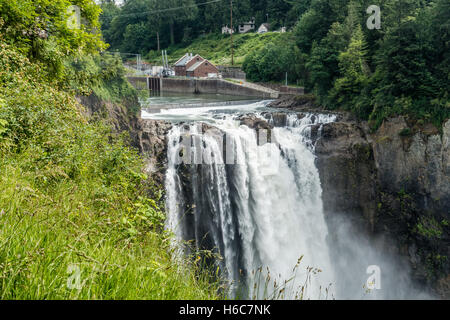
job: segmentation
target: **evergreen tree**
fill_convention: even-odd
[[[330,96],[331,100],[339,106],[349,110],[357,111],[357,115],[364,119],[367,115],[367,109],[359,110],[355,110],[355,99],[357,99],[367,84],[370,73],[368,67],[366,58],[367,54],[367,45],[365,41],[361,26],[358,23],[353,33],[347,50],[343,52],[339,55],[339,66],[342,76],[335,81],[334,87],[331,91]]]

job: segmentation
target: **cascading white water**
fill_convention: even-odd
[[[235,157],[235,164],[225,164],[222,141],[205,134],[201,135],[201,122],[174,126],[169,135],[168,157],[169,161],[166,184],[168,208],[168,226],[181,239],[195,239],[199,247],[207,233],[209,248],[217,248],[223,258],[222,268],[227,277],[234,282],[233,290],[243,286],[247,296],[262,298],[275,296],[285,286],[283,298],[294,298],[301,293],[301,287],[305,287],[304,298],[318,298],[327,294],[327,288],[334,282],[326,239],[327,229],[323,214],[319,174],[315,165],[313,152],[309,146],[308,127],[315,122],[333,121],[333,117],[319,117],[309,116],[297,121],[292,116],[288,118],[289,125],[285,128],[274,128],[272,132],[272,143],[258,144],[257,131],[241,125],[231,116],[225,116],[213,125],[224,134]],[[195,163],[180,170],[180,152]],[[190,136],[191,151],[181,142],[188,132]],[[183,185],[182,178],[183,172],[190,177],[189,186]],[[321,269],[320,273],[313,275],[314,270],[307,272],[307,267]],[[198,160],[200,149],[203,155],[203,162]],[[303,257],[300,266],[296,267],[299,257]],[[230,157],[230,149],[226,154]]]
[[[431,298],[427,295],[414,289],[409,278],[407,267],[375,248],[368,239],[355,231],[346,217],[334,217],[325,221],[319,172],[315,164],[314,137],[320,136],[322,124],[336,120],[334,116],[321,114],[299,117],[295,114],[288,114],[285,122],[268,132],[260,128],[256,130],[240,124],[238,117],[250,112],[255,117],[263,118],[260,108],[264,103],[254,105],[205,109],[168,110],[152,117],[156,119],[168,119],[176,122],[168,135],[168,168],[166,174],[166,188],[167,228],[173,231],[179,240],[193,241],[196,248],[212,250],[220,254],[222,258],[215,261],[219,266],[223,276],[230,281],[230,294],[235,297],[246,298],[322,299],[326,298],[353,299]],[[372,265],[380,266],[383,272],[382,289],[367,293],[366,280],[369,276],[365,270]],[[332,228],[336,243],[327,238],[328,226]],[[274,119],[266,114],[267,122],[274,124]]]

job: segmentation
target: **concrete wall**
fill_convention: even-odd
[[[160,89],[162,92],[185,93],[194,93],[217,94],[252,97],[267,99],[271,99],[270,93],[243,86],[239,84],[221,80],[222,79],[194,79],[186,78],[188,79],[166,78],[155,78],[161,81]],[[145,89],[148,84],[148,81],[146,77],[128,77],[128,79],[133,86],[138,89]]]
[[[283,93],[285,93],[293,95],[304,95],[304,88],[296,87],[285,86],[281,86],[280,88],[280,92]]]
[[[129,77],[131,76],[127,77],[128,80],[131,84],[135,88],[139,90],[144,90],[149,88],[147,77]]]
[[[223,78],[228,78],[237,79],[246,80],[246,73],[240,68],[236,67],[218,66],[218,68]]]
[[[164,78],[162,80],[162,91],[182,93],[195,93],[218,94],[264,98],[270,98],[270,94],[266,92],[261,91],[218,79],[186,79]]]

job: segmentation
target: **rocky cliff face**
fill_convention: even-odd
[[[80,103],[84,105],[86,109],[86,115],[93,118],[98,117],[107,120],[117,132],[126,132],[130,138],[130,144],[138,149],[145,159],[147,164],[146,171],[157,184],[163,184],[165,171],[167,164],[166,154],[167,146],[166,135],[171,128],[171,124],[164,121],[150,120],[143,120],[137,115],[129,113],[126,104],[113,103],[103,101],[93,94],[87,97],[83,96],[79,97]],[[138,100],[130,103],[139,104]]]
[[[343,215],[351,219],[360,231],[382,241],[376,242],[380,249],[405,258],[412,268],[413,277],[424,285],[434,288],[435,292],[444,298],[450,298],[450,278],[449,271],[450,243],[450,151],[449,147],[450,131],[450,121],[446,121],[441,135],[433,126],[426,126],[414,134],[403,117],[386,120],[376,133],[369,133],[366,122],[346,121],[325,124],[322,129],[322,134],[316,144],[317,163],[320,173],[323,191],[324,208],[328,219],[332,221]]]

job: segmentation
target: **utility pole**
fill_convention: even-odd
[[[230,32],[231,36],[231,63],[233,67],[234,65],[234,55],[233,38],[233,4],[233,0],[230,0],[230,10],[231,24],[231,28]]]
[[[157,33],[157,50],[159,53],[160,49],[160,45],[159,30]]]

